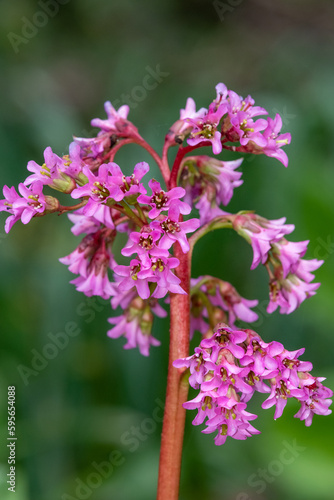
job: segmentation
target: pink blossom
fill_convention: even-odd
[[[48,207],[47,201],[43,193],[43,186],[42,182],[37,180],[28,188],[22,183],[19,184],[18,189],[21,196],[16,192],[15,187],[8,188],[8,186],[4,186],[3,190],[4,200],[0,200],[0,211],[5,211],[11,214],[7,219],[5,225],[5,232],[8,233],[14,224],[16,222],[21,219],[22,224],[28,224],[33,217],[43,213]]]
[[[281,150],[281,147],[291,143],[291,133],[279,134],[281,130],[282,126],[282,120],[279,114],[276,114],[275,119],[268,118],[267,126],[263,133],[263,136],[266,140],[266,145],[262,149],[263,153],[268,156],[273,157],[277,159],[286,167],[288,166],[288,158],[285,152]]]
[[[146,190],[144,186],[140,182],[143,176],[149,171],[149,167],[148,163],[144,162],[140,162],[135,165],[133,174],[130,176],[125,176],[119,166],[115,163],[110,163],[110,172],[112,175],[112,182],[119,187],[125,196],[130,196],[140,194],[146,194]]]
[[[45,162],[40,166],[34,161],[28,161],[27,170],[34,173],[25,179],[24,184],[27,186],[39,180],[43,185],[48,185],[52,188],[63,192],[70,193],[75,187],[75,181],[72,179],[62,171],[63,165],[63,160],[55,154],[52,151],[51,147],[47,147],[44,151],[44,158]]]
[[[149,356],[149,349],[151,345],[155,346],[159,346],[160,342],[151,335],[146,334],[142,331],[139,317],[135,317],[129,320],[124,314],[117,317],[108,318],[109,323],[116,325],[108,331],[107,335],[112,338],[116,338],[123,336],[127,339],[127,343],[124,345],[124,349],[132,349],[138,347],[141,354],[145,356]]]
[[[138,295],[143,299],[147,299],[150,295],[150,291],[148,283],[148,278],[153,278],[153,272],[150,267],[144,267],[142,262],[138,259],[132,259],[129,266],[120,265],[116,266],[114,270],[115,274],[122,278],[119,282],[119,291],[124,292],[130,290],[134,287],[136,287]]]
[[[291,233],[294,229],[294,225],[290,224],[285,224],[286,218],[283,218],[275,220],[267,220],[255,214],[245,214],[236,217],[233,222],[234,229],[242,236],[251,243],[254,255],[251,269],[256,268],[260,263],[265,264],[268,258],[269,252],[273,243],[280,241],[284,235]]]
[[[225,408],[220,401],[218,412],[217,411],[214,417],[208,419],[206,423],[207,427],[201,432],[208,434],[217,431],[218,432],[214,440],[217,446],[224,444],[228,436],[240,440],[244,440],[253,435],[259,434],[261,433],[248,422],[257,418],[257,416],[246,411],[246,403],[237,402],[230,408]]]
[[[201,226],[211,221],[212,219],[228,214],[228,212],[221,210],[217,205],[216,198],[209,199],[209,192],[202,195],[197,203],[195,207],[199,212]]]
[[[309,241],[296,242],[292,242],[288,241],[283,237],[280,241],[274,242],[272,246],[274,255],[277,255],[282,265],[283,273],[283,278],[286,278],[292,269],[296,267],[296,265],[305,254],[306,252]]]
[[[74,142],[80,147],[79,151],[81,159],[96,158],[102,155],[105,151],[107,149],[111,147],[112,143],[111,136],[107,133],[102,131],[98,133],[97,137],[87,138],[82,138],[74,136]]]
[[[243,173],[234,171],[241,165],[243,159],[239,159],[234,161],[222,161],[202,155],[195,157],[187,157],[182,165],[181,176],[181,182],[186,191],[186,201],[190,203],[197,202],[196,207],[200,213],[200,219],[203,224],[210,221],[215,217],[226,213],[219,209],[220,204],[227,205],[233,196],[233,190],[244,182],[240,178]]]
[[[298,359],[304,353],[304,349],[288,352],[280,342],[265,343],[257,333],[251,330],[233,330],[225,324],[218,324],[212,337],[203,339],[193,355],[186,358],[176,360],[173,364],[178,369],[188,369],[190,373],[189,384],[200,391],[197,396],[183,405],[186,409],[197,409],[198,413],[192,423],[196,426],[206,421],[205,433],[218,432],[215,439],[217,445],[225,443],[227,435],[242,440],[258,432],[248,422],[257,417],[246,412],[246,404],[255,392],[270,393],[261,406],[266,409],[276,405],[274,419],[279,418],[282,414],[288,398],[294,397],[301,402],[301,410],[294,416],[305,421],[306,425],[310,425],[314,413],[325,415],[332,413],[329,409],[333,392],[321,384],[324,379],[312,377],[308,371],[312,369],[312,364]]]
[[[100,128],[105,131],[110,132],[120,132],[128,125],[127,117],[130,109],[128,105],[124,105],[120,107],[117,111],[115,109],[109,101],[104,103],[104,108],[108,118],[104,120],[97,118],[91,120],[91,126]]]
[[[225,104],[221,104],[216,111],[209,111],[202,117],[196,118],[189,118],[188,121],[192,126],[192,130],[189,137],[187,141],[190,146],[195,146],[201,142],[206,141],[211,142],[212,148],[214,154],[219,154],[222,150],[221,138],[221,134],[218,130],[218,126],[222,117],[226,112],[227,107]]]
[[[61,263],[68,265],[70,272],[80,275],[70,282],[76,286],[78,291],[83,291],[87,296],[98,295],[105,299],[109,298],[113,292],[107,271],[114,268],[116,264],[113,254],[111,253],[110,246],[115,238],[116,232],[108,229],[101,229],[84,237],[77,249],[67,256],[59,259]]]
[[[267,308],[267,312],[271,313],[280,307],[280,314],[289,314],[295,310],[305,300],[315,294],[321,283],[308,283],[301,280],[295,275],[290,274],[285,280],[272,280],[270,283],[270,302]]]
[[[129,241],[127,245],[121,251],[122,255],[127,256],[137,253],[145,267],[151,264],[150,256],[158,257],[168,257],[170,253],[166,250],[164,250],[156,245],[161,235],[159,231],[148,226],[143,226],[139,232],[131,232],[129,236]]]
[[[331,398],[333,395],[333,391],[327,387],[323,386],[322,381],[326,379],[322,377],[313,377],[309,374],[305,374],[301,379],[301,384],[304,390],[304,399],[301,403],[301,409],[293,416],[305,422],[306,427],[312,425],[313,414],[324,415],[326,416],[333,412],[329,408],[332,402]]]
[[[154,272],[154,278],[150,280],[157,283],[157,285],[151,297],[162,298],[169,292],[177,294],[185,294],[185,292],[180,285],[181,280],[170,270],[174,269],[179,266],[179,260],[174,257],[167,258],[161,257],[159,258],[153,258],[151,266]]]
[[[88,167],[83,167],[83,172],[86,176],[88,180],[86,184],[74,190],[71,194],[72,198],[76,199],[87,196],[91,199],[90,209],[86,206],[85,214],[90,215],[94,215],[96,204],[104,203],[109,198],[116,201],[120,201],[123,199],[124,195],[119,186],[113,182],[113,179],[111,175],[113,164],[109,163],[110,164],[102,164],[99,168],[96,176]]]
[[[151,219],[155,219],[161,212],[169,209],[172,203],[178,207],[180,213],[185,214],[189,214],[191,210],[190,206],[186,203],[179,200],[185,195],[185,190],[181,187],[172,188],[172,189],[166,192],[161,189],[160,183],[153,179],[151,179],[148,184],[152,191],[152,196],[141,194],[138,198],[138,202],[148,205],[152,208],[148,213],[148,215]]]
[[[249,96],[245,99],[244,99],[236,93],[229,89],[228,94],[228,118],[225,119],[223,126],[223,131],[229,141],[240,141],[241,146],[246,146],[250,141],[260,147],[264,147],[267,142],[261,133],[267,126],[267,120],[263,119],[259,119],[254,122],[253,117],[260,115],[268,114],[266,110],[258,106],[254,106],[254,100]]]
[[[127,343],[124,346],[125,349],[130,349],[138,347],[142,355],[147,356],[149,355],[149,349],[151,345],[156,346],[160,345],[160,342],[151,335],[153,320],[153,313],[160,317],[166,317],[166,312],[158,303],[155,299],[150,299],[147,301],[142,300],[137,296],[135,296],[128,305],[121,316],[109,318],[108,322],[115,325],[115,326],[107,332],[107,335],[112,338],[116,338],[123,336],[127,339]]]
[[[150,223],[150,227],[159,232],[159,238],[161,234],[163,234],[159,243],[159,248],[168,250],[177,240],[180,245],[183,253],[187,253],[190,249],[186,234],[195,231],[200,225],[200,221],[197,219],[191,219],[182,222],[178,220],[180,215],[179,208],[176,204],[171,204],[167,216],[162,217],[157,220]]]

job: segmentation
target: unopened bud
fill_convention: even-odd
[[[52,213],[58,211],[60,206],[59,200],[57,198],[47,195],[45,197],[46,206],[44,214],[48,213]]]
[[[68,194],[72,192],[76,187],[76,183],[74,179],[70,177],[66,174],[65,173],[61,173],[61,178],[55,179],[53,181],[50,185],[50,187],[61,192]]]

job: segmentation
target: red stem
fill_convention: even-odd
[[[177,186],[177,181],[180,165],[184,157],[187,153],[192,151],[197,148],[207,146],[212,144],[208,141],[203,141],[194,146],[185,146],[187,147],[180,146],[175,159],[170,177],[169,183],[169,187],[172,188]]]
[[[168,185],[168,181],[170,177],[170,172],[169,167],[167,162],[163,160],[153,148],[137,133],[134,137],[133,135],[133,141],[137,144],[141,146],[149,152],[149,153],[156,162],[160,170],[166,185]]]
[[[190,306],[190,260],[187,254],[183,254],[178,242],[175,246],[175,255],[181,263],[176,270],[176,274],[181,280],[181,286],[187,294],[183,295],[177,294],[171,294],[170,344],[166,399],[161,443],[157,500],[178,500],[181,465],[185,415],[185,410],[182,405],[187,400],[188,390],[188,381],[182,381],[184,370],[173,367],[173,362],[177,359],[187,357],[189,352]]]

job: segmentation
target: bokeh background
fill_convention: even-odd
[[[250,272],[252,256],[247,244],[230,231],[215,232],[200,241],[194,255],[193,276],[210,273],[232,282],[244,297],[260,299],[259,320],[254,326],[266,341],[280,340],[291,350],[306,346],[305,359],[313,362],[315,375],[326,376],[329,387],[334,387],[333,349],[334,251],[333,215],[334,153],[334,6],[332,1],[285,0],[229,0],[218,2],[194,0],[155,2],[151,0],[112,2],[107,0],[17,1],[2,0],[0,7],[0,104],[1,184],[16,185],[26,177],[26,162],[32,158],[41,164],[43,149],[50,144],[58,154],[65,154],[72,135],[91,136],[90,118],[104,117],[103,102],[125,103],[122,94],[132,95],[130,118],[149,142],[160,152],[166,131],[189,96],[194,97],[198,106],[207,106],[215,94],[214,86],[221,81],[242,95],[250,94],[272,114],[281,113],[285,131],[292,132],[289,169],[268,157],[245,158],[242,166],[244,183],[236,192],[228,210],[252,209],[271,220],[284,216],[297,227],[290,238],[295,241],[311,239],[307,258],[323,258],[326,262],[316,274],[322,285],[318,293],[290,316],[264,313],[268,298],[266,271],[260,269]],[[17,477],[16,500],[62,500],[86,498],[93,500],[146,500],[155,498],[161,425],[168,355],[168,323],[160,319],[153,330],[163,345],[152,349],[148,360],[135,351],[123,351],[123,340],[110,340],[106,335],[111,310],[109,304],[84,298],[69,284],[70,272],[57,260],[74,249],[80,241],[71,234],[67,217],[52,216],[32,221],[27,227],[17,223],[9,235],[0,231],[0,360],[0,487],[2,500],[14,498],[7,488],[7,385],[17,386]],[[191,425],[192,411],[187,417],[180,499],[185,500],[332,500],[334,488],[334,417],[315,417],[310,429],[293,417],[299,406],[290,400],[282,418],[273,422],[273,409],[261,411],[261,396],[250,405],[259,416],[254,425],[263,433],[241,442],[229,439],[223,447],[215,447],[212,438]],[[156,177],[154,162],[138,148],[130,147],[115,159],[129,173],[137,161],[149,160]],[[52,336],[67,328],[76,333],[62,349],[46,348]],[[147,73],[158,68],[164,73],[155,89],[140,91]],[[105,477],[94,475],[102,462],[114,463],[112,472],[105,464]],[[35,361],[45,349],[50,359]]]

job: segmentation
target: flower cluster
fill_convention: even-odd
[[[247,404],[255,392],[267,393],[268,397],[261,406],[265,409],[276,405],[274,419],[281,417],[288,398],[294,397],[301,403],[301,407],[295,417],[305,421],[306,426],[311,425],[314,414],[327,415],[331,413],[329,409],[333,392],[322,384],[324,378],[314,377],[309,373],[312,369],[312,364],[298,359],[304,353],[304,349],[288,352],[280,342],[265,343],[257,333],[248,329],[234,329],[223,323],[219,323],[211,337],[203,339],[193,355],[173,362],[176,368],[187,368],[190,373],[189,382],[192,387],[200,390],[197,396],[192,400],[183,404],[186,409],[195,409],[199,410],[192,424],[199,425],[205,421],[207,427],[202,432],[207,433],[217,432],[215,439],[217,445],[223,444],[228,436],[238,439],[244,439],[259,432],[249,423],[257,416],[246,411]]]
[[[309,241],[290,242],[285,237],[294,230],[293,224],[285,224],[285,218],[270,221],[248,210],[232,215],[221,208],[228,205],[235,189],[242,184],[240,168],[243,159],[228,161],[204,155],[195,155],[195,150],[203,146],[210,146],[215,156],[226,150],[242,153],[261,154],[278,159],[284,166],[288,166],[288,158],[282,147],[290,143],[290,133],[281,133],[282,118],[262,118],[269,113],[249,96],[244,99],[221,83],[216,86],[216,97],[207,108],[197,109],[191,97],[166,135],[161,157],[141,136],[128,117],[129,107],[125,105],[116,110],[109,101],[105,103],[106,119],[94,118],[91,123],[99,129],[95,137],[87,138],[74,137],[67,154],[61,157],[46,147],[42,165],[30,160],[27,166],[28,176],[17,188],[4,186],[0,209],[8,215],[5,226],[7,234],[18,220],[26,225],[31,219],[52,213],[67,214],[72,224],[72,233],[83,238],[76,249],[59,260],[76,276],[70,283],[87,296],[98,296],[109,301],[113,310],[120,308],[121,312],[109,318],[110,328],[106,334],[111,338],[125,337],[125,349],[138,348],[142,355],[149,356],[150,347],[161,344],[152,334],[154,317],[164,317],[167,313],[158,302],[163,298],[175,308],[171,315],[171,352],[179,352],[183,358],[174,361],[174,366],[182,372],[189,369],[189,384],[200,391],[197,396],[184,404],[185,408],[199,410],[193,423],[197,425],[206,421],[205,433],[216,432],[215,443],[223,445],[228,435],[239,440],[260,432],[250,423],[257,417],[247,411],[247,404],[255,391],[268,394],[262,408],[276,406],[274,418],[280,417],[289,397],[295,397],[302,405],[296,416],[310,426],[314,414],[329,415],[332,391],[321,384],[324,379],[311,376],[312,364],[298,359],[305,349],[289,352],[278,342],[265,343],[256,332],[237,327],[239,321],[253,323],[258,317],[253,309],[259,301],[244,299],[231,284],[216,277],[206,275],[190,280],[191,254],[196,241],[210,231],[219,228],[232,228],[253,246],[252,270],[262,263],[269,273],[270,301],[267,311],[272,312],[279,307],[281,313],[291,313],[307,298],[314,295],[320,283],[313,283],[313,273],[323,261],[303,259]],[[140,160],[129,173],[113,161],[118,150],[131,143],[140,146],[150,154],[159,167],[165,186],[153,178],[144,183],[149,170],[149,164]],[[192,356],[187,357],[188,336],[197,330],[204,336]],[[129,261],[127,265],[119,260],[115,251],[119,246],[120,232],[128,239],[120,254]],[[69,196],[70,203],[65,207],[56,196],[50,196],[47,190]],[[169,166],[169,147],[178,146],[173,166]],[[193,207],[198,211],[198,216],[190,218]],[[171,384],[178,378],[171,375],[167,378]],[[190,290],[190,300],[183,296]]]
[[[202,108],[196,112],[196,104],[192,98],[188,98],[185,109],[181,110],[179,120],[172,125],[167,138],[178,143],[182,142],[186,138],[189,145],[194,147],[203,142],[207,145],[211,145],[214,154],[220,154],[223,148],[256,154],[263,154],[278,159],[286,168],[288,164],[288,158],[286,154],[281,148],[290,143],[291,137],[289,133],[281,134],[282,120],[278,113],[274,119],[268,118],[256,118],[259,116],[268,115],[266,109],[256,105],[251,96],[244,98],[228,88],[220,82],[216,87],[216,97],[210,104],[208,108]],[[230,142],[234,145],[226,145]],[[240,146],[234,144],[239,142]]]
[[[285,218],[271,221],[250,213],[239,215],[233,219],[233,226],[236,231],[252,244],[253,252],[253,261],[251,266],[252,270],[261,263],[266,266],[269,275],[270,301],[267,310],[270,314],[279,307],[282,314],[288,314],[292,312],[307,298],[313,296],[321,283],[312,283],[314,276],[311,271],[318,269],[324,262],[316,259],[306,260],[302,258],[306,252],[309,241],[293,242],[286,240],[284,236],[294,231],[294,225],[285,223]]]
[[[153,323],[153,315],[160,317],[164,317],[168,314],[159,304],[157,299],[152,298],[144,300],[137,295],[136,291],[132,290],[126,292],[120,293],[115,285],[112,293],[111,305],[114,310],[121,306],[123,313],[119,316],[109,318],[108,322],[114,325],[106,334],[111,338],[117,338],[121,336],[125,337],[127,341],[123,348],[130,349],[138,347],[141,354],[145,356],[149,356],[149,349],[151,345],[155,346],[159,346],[160,342],[151,335]]]
[[[244,182],[240,180],[242,173],[235,170],[242,164],[243,159],[231,161],[222,161],[206,156],[198,156],[194,157],[186,157],[182,163],[180,169],[180,182],[186,191],[186,201],[194,205],[199,211],[201,224],[204,224],[216,217],[227,213],[219,208],[221,204],[225,206],[228,205],[233,195],[234,188],[238,187]]]

